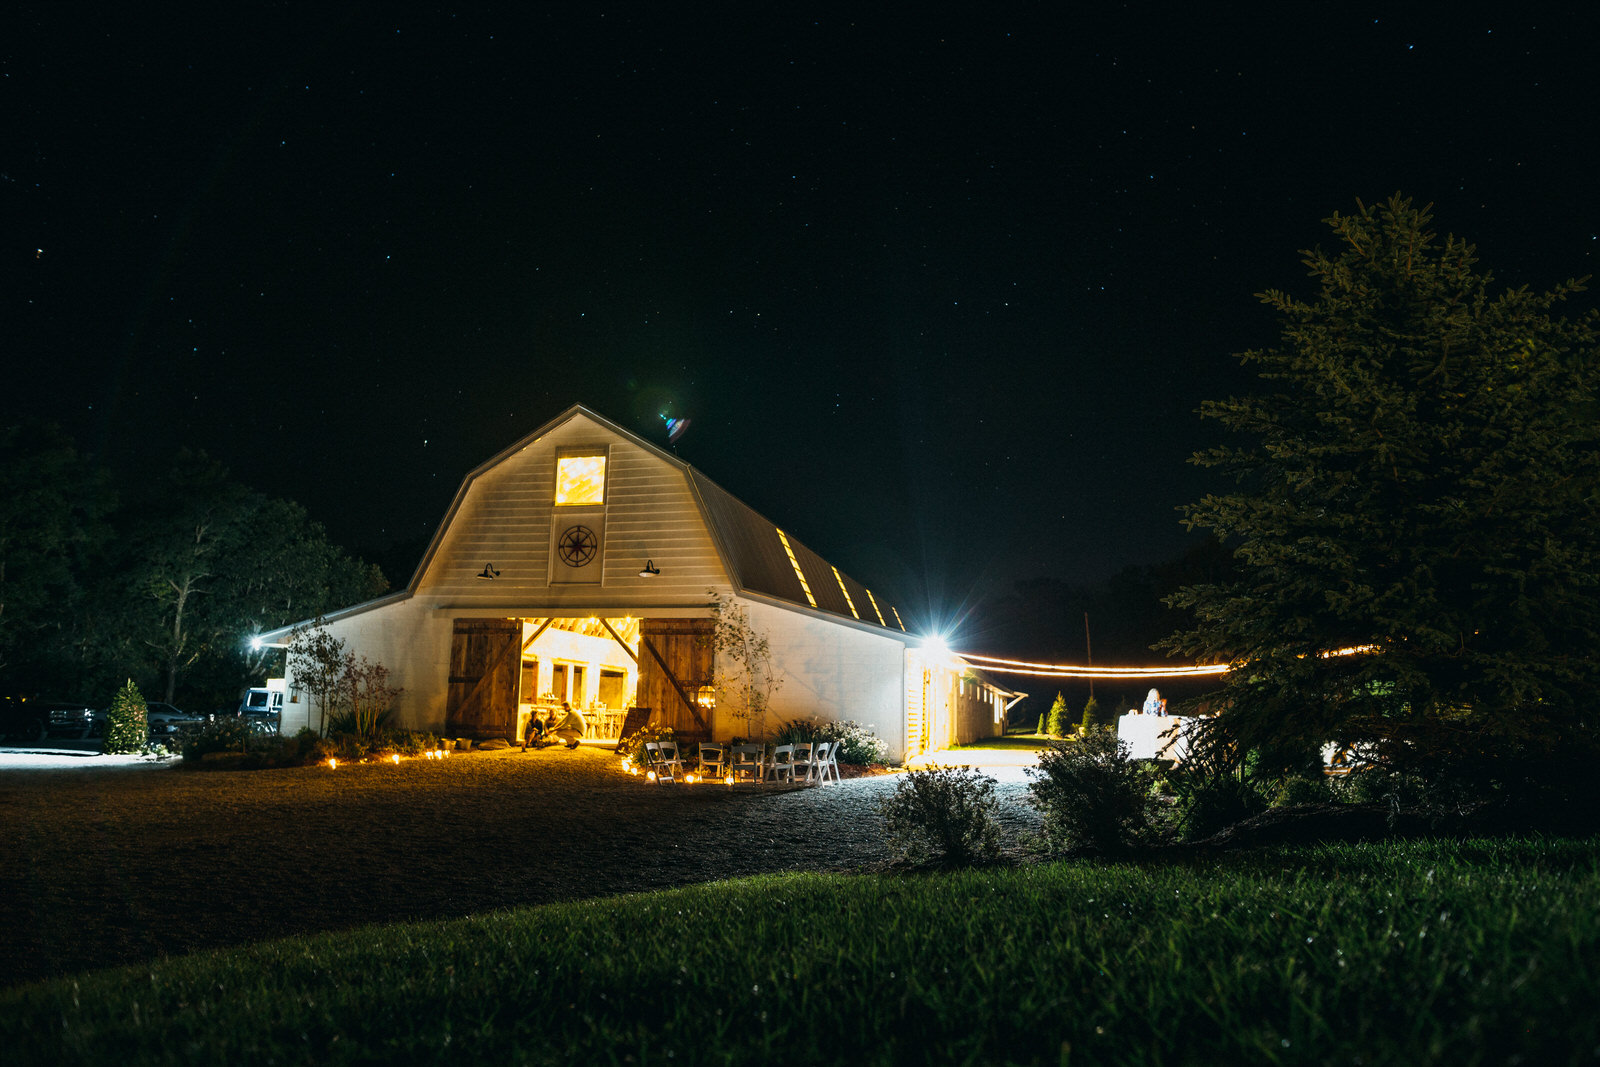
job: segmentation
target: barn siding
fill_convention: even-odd
[[[708,603],[707,590],[732,587],[684,472],[628,440],[585,419],[575,417],[474,478],[420,580],[416,592],[462,608],[504,607],[521,611],[528,605],[585,607],[598,599],[615,608]],[[608,448],[607,502],[604,508],[604,547],[597,565],[603,566],[600,583],[565,585],[550,583],[552,537],[574,513],[592,513],[595,509],[558,509],[554,506],[556,453],[563,448],[593,446]],[[501,572],[493,582],[475,577],[490,562]],[[655,578],[638,577],[648,559],[662,571]]]
[[[892,758],[898,760],[905,749],[905,645],[894,637],[831,622],[825,619],[767,603],[740,598],[739,602],[748,608],[751,625],[770,639],[774,665],[784,681],[773,697],[773,712],[768,718],[768,729],[775,730],[785,721],[802,717],[857,721],[871,727],[887,744]],[[715,726],[719,737],[745,732],[744,724],[723,713]]]

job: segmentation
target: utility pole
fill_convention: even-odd
[[[1085,610],[1084,617],[1086,644],[1086,666],[1092,667],[1092,650],[1090,638],[1089,616]],[[1093,678],[1089,677],[1089,693],[1090,699],[1094,699],[1094,691]]]

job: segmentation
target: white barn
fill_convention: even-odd
[[[846,575],[682,460],[578,405],[469,473],[406,588],[327,616],[323,622],[350,650],[389,667],[391,682],[403,687],[396,724],[453,737],[519,737],[528,717],[564,700],[588,711],[592,741],[614,742],[624,722],[661,721],[688,736],[724,739],[749,733],[748,724],[717,706],[714,690],[713,596],[745,610],[754,629],[768,638],[779,679],[767,725],[798,717],[864,722],[887,742],[893,760],[999,733],[1008,702],[1022,696],[995,685],[933,643],[907,633],[895,605]],[[288,691],[281,729],[289,734],[309,724],[309,707],[290,669],[279,685]],[[286,647],[294,626],[260,635],[262,645]]]

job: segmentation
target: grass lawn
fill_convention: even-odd
[[[8,1063],[320,1063],[375,1062],[540,1063],[787,1062],[1500,1064],[1591,1063],[1600,1054],[1600,839],[1581,841],[1411,843],[1295,849],[1160,863],[1065,862],[951,874],[783,875],[512,911],[465,920],[395,925],[279,941],[23,986],[0,992],[0,1043]]]
[[[1047,748],[1052,739],[1046,736],[1030,733],[989,737],[965,744],[952,745],[952,749],[962,751],[1041,751]]]

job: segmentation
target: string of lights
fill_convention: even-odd
[[[1119,667],[1095,667],[1084,665],[1043,663],[1013,660],[964,652],[955,654],[985,671],[1046,677],[1114,680],[1118,679],[1214,676],[1225,673],[1231,668],[1226,664],[1191,666]]]

